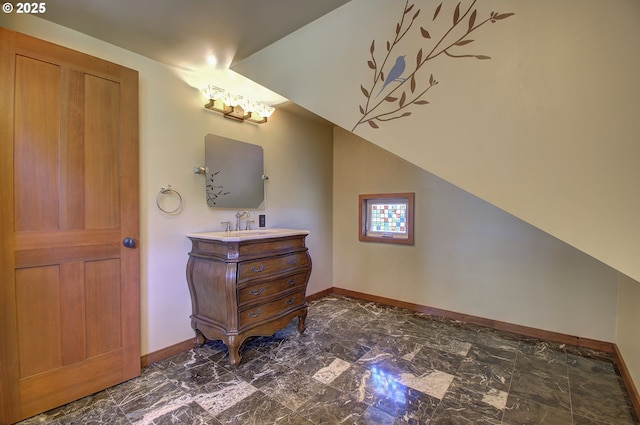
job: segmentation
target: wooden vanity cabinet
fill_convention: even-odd
[[[293,318],[298,317],[298,332],[304,332],[307,309],[305,294],[312,266],[305,240],[308,231],[301,234],[231,241],[211,239],[194,235],[188,236],[192,243],[186,274],[192,302],[191,326],[195,330],[198,343],[202,346],[207,340],[222,339],[229,351],[229,364],[236,366],[240,361],[239,348],[246,338],[253,336],[268,336],[285,327]]]

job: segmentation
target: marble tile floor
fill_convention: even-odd
[[[19,424],[121,424],[304,425],[321,424],[394,425],[494,424],[595,425],[639,425],[611,355],[547,342],[344,297],[329,296],[310,303],[306,332],[300,336],[295,329],[296,320],[273,336],[251,338],[241,347],[242,363],[236,368],[229,367],[226,347],[221,342],[213,341],[145,368],[140,377],[22,422]]]

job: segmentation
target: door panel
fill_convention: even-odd
[[[16,288],[17,320],[19,338],[18,342],[19,352],[20,378],[25,378],[60,366],[62,362],[60,342],[59,336],[61,331],[60,310],[60,283],[58,266],[39,267],[16,270]]]
[[[60,91],[60,70],[58,66],[22,56],[16,56],[15,102],[15,209],[16,231],[41,230],[53,230],[59,228],[59,201],[57,197],[42,196],[43,193],[58,193],[59,175],[59,119]],[[34,90],[34,81],[37,81],[37,90]],[[34,145],[33,140],[39,141]]]
[[[72,365],[83,360],[86,356],[86,334],[85,311],[84,262],[73,261],[62,263],[60,276],[61,286],[60,290],[61,310],[61,328],[68,330],[61,333],[61,344],[62,366]]]
[[[111,260],[93,261],[85,263],[86,312],[87,328],[87,357],[92,357],[118,349],[122,343],[120,322],[122,314],[121,309],[120,267],[118,259]]]
[[[85,204],[85,228],[93,229],[119,228],[119,201],[119,145],[110,142],[118,139],[120,122],[118,118],[120,106],[119,94],[120,88],[118,83],[86,74],[85,79],[85,139],[85,162],[93,165],[89,168],[85,167]],[[101,99],[96,105],[95,99]]]
[[[0,227],[2,263],[0,286],[0,365],[0,424],[11,423],[103,389],[138,375],[140,371],[139,250],[123,248],[122,238],[138,236],[138,129],[137,72],[58,46],[0,28],[2,59],[0,63],[0,126],[3,138],[0,142],[0,157],[14,159],[2,163],[0,185],[9,191],[5,199],[12,203],[10,208],[0,206]]]
[[[61,212],[60,222],[62,228],[70,229],[85,229],[84,195],[85,187],[76,183],[83,182],[85,170],[84,163],[84,137],[85,133],[84,124],[85,97],[84,82],[85,74],[79,71],[70,69],[63,69],[63,83],[68,89],[67,95],[63,100],[63,109],[66,113],[61,118],[61,182],[60,203],[65,206],[65,210]]]

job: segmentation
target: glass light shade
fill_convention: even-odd
[[[244,98],[240,104],[240,105],[246,113],[247,112],[255,112],[259,106],[259,104],[254,101]]]
[[[270,117],[273,113],[275,109],[274,108],[264,104],[259,104],[258,107],[255,112],[262,117],[266,118]]]
[[[239,105],[243,99],[243,97],[241,96],[232,94],[228,92],[226,92],[223,97],[222,100],[226,105],[232,106],[234,107]]]
[[[225,90],[221,88],[211,85],[209,85],[203,89],[202,88],[202,92],[206,99],[215,100],[221,99],[224,95],[225,94]]]

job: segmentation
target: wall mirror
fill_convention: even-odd
[[[205,137],[206,198],[208,206],[216,208],[251,209],[260,209],[265,207],[265,182],[263,152],[263,148],[260,146],[214,135],[208,133]]]

